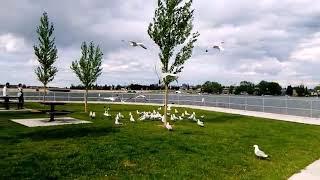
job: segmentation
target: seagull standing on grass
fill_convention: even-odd
[[[121,125],[123,124],[119,122],[120,118],[118,113],[115,118],[115,125]]]
[[[197,120],[197,124],[202,127],[204,127],[204,123],[198,119]]]
[[[176,115],[178,112],[178,110],[176,108],[175,111]]]
[[[131,41],[126,41],[128,42],[130,46],[134,47],[138,47],[139,46],[144,49],[148,49],[147,48],[143,43],[139,42]],[[127,42],[124,40],[122,40],[122,42]]]
[[[170,125],[168,121],[165,126],[169,131],[172,131],[173,129],[171,125]]]
[[[135,118],[134,120],[132,113],[130,111],[129,117],[130,115],[130,120],[131,122],[135,122]]]
[[[259,158],[265,159],[269,157],[269,156],[259,149],[258,145],[253,145],[254,149],[254,151],[255,155]]]

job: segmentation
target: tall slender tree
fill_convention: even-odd
[[[46,89],[49,82],[53,81],[54,77],[58,71],[56,67],[53,66],[53,65],[58,57],[57,54],[57,49],[55,45],[55,39],[53,36],[54,26],[52,25],[54,24],[49,22],[48,14],[45,11],[40,19],[40,24],[37,29],[38,38],[39,42],[38,46],[34,45],[34,51],[36,56],[39,63],[39,65],[35,70],[35,74],[36,74],[39,81],[43,84],[44,90],[43,100],[45,101],[46,99]]]
[[[161,68],[162,73],[161,80],[165,87],[165,100],[164,104],[165,106],[164,110],[165,122],[166,124],[167,118],[168,92],[168,87],[171,82],[177,80],[177,76],[171,74],[179,74],[184,67],[184,63],[192,56],[192,51],[195,43],[199,34],[198,32],[192,33],[193,25],[194,10],[191,8],[193,0],[183,1],[185,0],[158,0],[158,7],[156,8],[153,20],[149,25],[148,29],[148,33],[150,37],[158,46],[160,50],[159,57],[162,65]],[[175,50],[177,50],[177,52],[174,57]]]
[[[101,74],[102,72],[102,60],[103,54],[100,49],[99,46],[95,46],[93,42],[90,42],[89,46],[88,47],[86,42],[83,42],[81,47],[82,55],[79,61],[73,61],[71,67],[71,68],[79,79],[83,84],[85,88],[85,103],[84,101],[85,108],[85,112],[87,112],[88,91],[93,85]]]

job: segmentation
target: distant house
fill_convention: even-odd
[[[222,94],[229,94],[230,92],[230,88],[229,87],[225,87],[224,89],[223,87]]]

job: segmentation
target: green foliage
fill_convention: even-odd
[[[155,15],[153,19],[153,23],[150,23],[148,29],[148,33],[151,39],[158,45],[160,50],[159,57],[162,64],[162,69],[161,69],[163,73],[172,73],[177,74],[181,72],[184,67],[184,63],[192,56],[192,50],[199,34],[198,32],[191,34],[193,26],[192,22],[193,20],[194,12],[191,8],[192,0],[187,1],[183,4],[184,0],[158,0],[158,6],[155,11]],[[165,85],[169,85],[173,81],[177,79],[174,77],[168,77],[163,79]],[[173,63],[170,63],[170,59],[173,57],[175,49],[179,46],[183,46],[178,52],[175,57]]]
[[[38,28],[37,29],[39,44],[38,46],[34,45],[34,51],[36,56],[39,63],[39,65],[35,70],[35,72],[39,81],[42,82],[45,87],[46,87],[49,82],[51,82],[58,71],[56,67],[53,66],[53,65],[58,57],[57,56],[57,49],[55,45],[55,39],[53,36],[52,38],[54,29],[53,23],[50,24],[48,16],[46,12],[44,12],[42,17],[40,19],[40,24]]]
[[[299,96],[300,97],[309,95],[310,93],[308,89],[308,88],[303,85],[300,85],[293,88],[296,92],[298,97]]]
[[[286,95],[291,96],[293,95],[293,89],[291,85],[289,85],[286,90]]]
[[[261,81],[257,86],[259,90],[259,95],[281,95],[282,91],[281,92],[282,88],[278,83],[274,82]]]
[[[254,83],[246,81],[242,81],[241,83],[240,81],[240,86],[236,87],[235,92],[235,94],[239,95],[239,94],[243,93],[247,93],[251,95],[254,94],[255,90],[255,86]]]
[[[218,94],[222,93],[223,88],[222,85],[216,82],[212,82],[208,81],[204,83],[201,88],[201,91],[207,93],[211,93]]]
[[[100,49],[99,46],[95,47],[94,43],[90,41],[89,47],[88,47],[86,42],[83,42],[81,47],[82,55],[79,61],[73,61],[71,67],[71,68],[85,87],[87,89],[88,89],[96,82],[97,78],[101,75],[102,71],[102,58],[103,54]]]

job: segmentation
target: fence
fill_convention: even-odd
[[[280,97],[241,96],[209,95],[198,95],[176,94],[169,94],[169,103],[184,105],[192,105],[201,106],[218,107],[236,109],[251,111],[255,111],[300,116],[318,118],[320,117],[320,100],[313,98],[302,98]],[[92,93],[90,92],[88,96],[88,101],[103,101],[107,102],[109,101],[103,98],[110,97],[114,97],[116,98],[115,102],[125,101],[126,102],[153,103],[163,104],[163,94],[143,94],[145,98],[140,97],[134,98],[142,94],[118,93]],[[46,96],[48,101],[84,101],[84,93],[78,92],[48,92]],[[25,92],[25,100],[43,100],[43,92]]]

